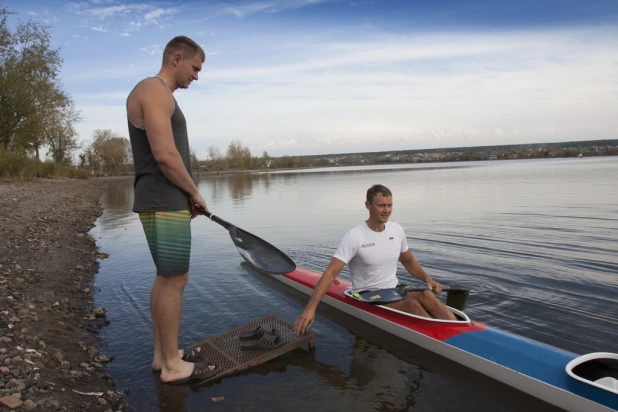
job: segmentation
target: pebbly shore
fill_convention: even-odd
[[[113,355],[101,353],[101,339],[98,332],[108,324],[104,308],[94,307],[93,282],[100,260],[107,257],[97,249],[94,239],[88,234],[102,210],[101,199],[107,185],[107,179],[74,180],[70,179],[39,179],[25,182],[0,182],[0,410],[53,411],[130,411],[124,400],[124,390],[118,387],[106,370],[107,363],[113,361]]]

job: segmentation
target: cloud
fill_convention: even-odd
[[[146,26],[152,26],[164,27],[163,23],[168,20],[179,11],[177,8],[162,8],[159,3],[138,3],[120,4],[108,5],[116,2],[110,1],[101,0],[97,1],[74,3],[68,3],[65,8],[71,13],[81,16],[87,26],[90,19],[94,19],[98,21],[107,21],[112,20],[114,24],[122,28],[113,31],[122,36],[128,36],[130,32],[140,30]]]
[[[302,8],[332,2],[337,2],[341,0],[272,0],[268,1],[248,2],[239,2],[234,5],[227,4],[221,5],[218,11],[220,15],[230,14],[239,18],[243,18],[258,13],[277,13],[285,10]]]
[[[144,15],[144,20],[149,23],[157,25],[159,24],[160,20],[172,15],[178,13],[178,9],[166,9],[158,8],[149,12]]]
[[[110,31],[106,29],[101,26],[94,26],[90,28],[94,31],[105,33],[109,32]]]
[[[161,56],[163,52],[163,46],[162,46],[158,44],[156,44],[149,46],[140,48],[139,51],[146,54],[153,55]]]
[[[618,30],[614,27],[478,33],[459,32],[418,35],[370,35],[355,41],[324,37],[317,41],[301,36],[288,38],[290,47],[278,40],[254,37],[250,46],[243,43],[223,43],[216,46],[235,51],[206,63],[198,81],[188,91],[180,90],[175,95],[187,119],[192,146],[199,155],[212,145],[225,148],[232,139],[238,139],[258,156],[266,149],[272,156],[427,148],[604,138],[618,138],[616,70],[618,43]],[[87,125],[112,128],[125,136],[124,99],[92,96],[78,99],[86,105]],[[149,56],[136,68],[117,64],[111,69],[95,71],[83,70],[85,82],[94,77],[101,81],[138,79],[158,66],[163,46],[153,45],[139,50]],[[125,95],[133,84],[116,82],[126,87]]]
[[[234,7],[235,6],[223,5],[219,13],[224,14],[230,14],[240,18],[253,14],[267,10],[273,10],[273,5],[268,3],[252,3]]]
[[[126,5],[114,6],[98,8],[88,8],[84,10],[86,14],[97,18],[100,20],[104,20],[110,18],[114,18],[125,17],[137,11],[142,11],[148,8],[147,6],[143,5],[136,5]]]

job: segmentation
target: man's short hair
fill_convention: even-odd
[[[170,40],[164,49],[163,56],[163,63],[165,64],[169,57],[178,52],[180,52],[183,57],[189,59],[199,54],[203,63],[205,60],[205,53],[203,49],[194,41],[188,37],[184,36],[177,36]]]
[[[385,197],[387,197],[392,196],[392,192],[386,187],[380,184],[375,184],[367,190],[367,194],[366,199],[371,205],[372,203],[373,198],[380,194]]]

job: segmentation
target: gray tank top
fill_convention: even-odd
[[[128,128],[133,155],[135,176],[134,185],[134,203],[133,212],[185,210],[190,208],[188,195],[165,177],[153,155],[145,130],[134,125],[128,119]],[[174,97],[175,109],[170,120],[176,149],[178,150],[188,173],[192,175],[188,137],[185,118]],[[164,84],[163,80],[159,78]]]

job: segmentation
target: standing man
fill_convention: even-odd
[[[134,186],[135,196],[133,211],[138,212],[157,271],[151,294],[151,309],[154,344],[153,369],[161,371],[161,382],[180,384],[209,377],[217,373],[217,366],[202,363],[191,363],[199,352],[178,350],[178,342],[183,292],[188,279],[191,242],[190,221],[197,215],[196,206],[207,210],[206,203],[192,180],[189,143],[185,118],[173,95],[178,88],[187,89],[192,81],[197,80],[205,58],[204,50],[195,42],[186,36],[179,36],[172,39],[164,48],[162,65],[159,73],[138,83],[128,96],[127,103],[128,128],[134,160],[135,178]]]
[[[360,291],[393,288],[399,284],[396,274],[398,261],[402,263],[409,273],[427,284],[431,290],[410,292],[404,300],[385,305],[396,309],[424,317],[455,320],[454,314],[436,298],[433,292],[440,293],[443,287],[426,273],[409,250],[406,237],[403,228],[396,223],[388,221],[392,211],[392,192],[383,185],[373,185],[367,192],[365,205],[369,212],[369,218],[352,229],[345,235],[327,268],[318,282],[306,307],[294,324],[295,334],[305,334],[313,324],[317,306],[345,265],[348,264],[352,277],[352,291]]]

